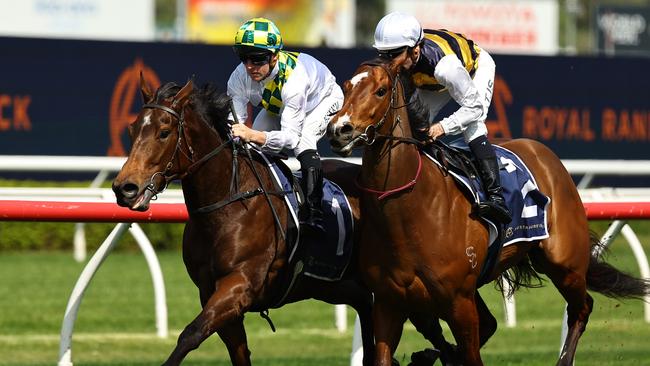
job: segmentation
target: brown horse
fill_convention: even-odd
[[[353,78],[344,83],[345,99],[343,107],[331,120],[328,131],[332,147],[342,155],[349,155],[353,147],[364,145],[362,170],[357,183],[365,189],[361,203],[363,219],[361,231],[360,265],[365,281],[375,294],[373,313],[376,347],[376,365],[388,365],[399,342],[405,319],[415,320],[435,316],[447,322],[458,344],[457,356],[463,365],[482,365],[479,349],[496,330],[496,322],[476,291],[478,278],[485,260],[488,244],[488,226],[473,214],[472,205],[445,169],[422,157],[419,141],[413,138],[404,89],[412,86],[399,72],[405,54],[393,60],[380,58],[363,64],[357,69]],[[638,298],[649,292],[649,283],[624,274],[598,259],[591,250],[598,242],[590,233],[584,209],[572,179],[556,155],[540,143],[519,138],[503,144],[525,162],[536,180],[540,191],[552,199],[547,212],[549,235],[547,239],[505,246],[488,278],[493,280],[512,267],[514,285],[531,285],[530,280],[546,274],[567,302],[569,332],[558,365],[572,365],[578,340],[585,328],[594,303],[586,288],[611,296]]]
[[[164,84],[153,94],[141,78],[141,90],[145,105],[129,128],[132,147],[127,161],[113,182],[118,205],[141,211],[147,210],[151,197],[162,191],[172,179],[181,179],[185,202],[190,214],[183,236],[183,259],[191,279],[199,289],[202,312],[181,332],[176,346],[165,365],[178,365],[191,350],[216,331],[227,347],[233,365],[251,365],[243,321],[245,312],[255,311],[265,314],[268,309],[312,297],[333,304],[348,304],[357,311],[361,322],[364,349],[374,349],[371,315],[372,294],[361,285],[354,256],[342,279],[331,282],[300,275],[296,279],[288,260],[287,227],[290,214],[281,193],[276,189],[266,165],[232,140],[227,120],[231,99],[210,87],[194,88],[192,81],[181,87],[173,83]],[[355,220],[359,219],[358,192],[350,178],[358,175],[359,167],[342,161],[326,160],[323,165],[326,177],[335,182],[347,192]],[[372,364],[373,352],[365,352],[364,365]],[[293,277],[296,281],[287,294],[286,285]]]

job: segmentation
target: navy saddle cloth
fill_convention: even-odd
[[[502,247],[519,242],[540,240],[549,237],[547,225],[546,209],[551,200],[539,191],[535,180],[528,168],[518,156],[508,149],[495,145],[501,183],[506,204],[512,216],[512,221],[503,227],[501,236],[498,232],[497,225],[489,220],[484,218],[490,228],[488,255],[479,283],[483,284],[484,275],[491,270]],[[438,154],[433,153],[429,150],[425,150],[425,155],[437,165],[446,169],[473,201],[475,204],[487,198],[483,186],[477,174],[473,174],[472,169],[465,169],[453,163],[455,157],[451,156],[452,163],[441,162]],[[467,161],[471,159],[468,146],[463,139],[457,139],[442,148],[452,154],[465,154],[460,157]]]
[[[302,271],[304,275],[324,280],[333,281],[341,279],[349,263],[353,249],[353,236],[354,222],[349,201],[340,187],[331,181],[324,178],[322,206],[326,235],[318,238],[310,238],[310,240],[301,240],[298,229],[298,213],[299,207],[298,196],[294,190],[293,183],[287,175],[289,169],[280,160],[272,160],[264,156],[277,184],[282,191],[289,192],[284,195],[286,204],[290,212],[291,222],[289,228],[294,231],[287,236],[290,250],[290,262],[302,261]],[[294,174],[295,179],[299,179],[301,174]]]

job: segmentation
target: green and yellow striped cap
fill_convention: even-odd
[[[235,46],[245,46],[259,48],[274,51],[282,49],[283,45],[282,38],[280,32],[273,22],[265,18],[253,18],[244,23],[239,29],[235,37]]]

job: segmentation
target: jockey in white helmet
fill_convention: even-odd
[[[505,204],[500,183],[499,170],[494,149],[487,137],[488,132],[485,123],[492,97],[495,73],[495,64],[491,56],[472,41],[461,34],[443,30],[423,30],[418,20],[413,16],[395,11],[383,17],[376,26],[374,48],[378,50],[381,57],[392,59],[406,52],[406,61],[402,64],[403,71],[407,72],[416,87],[416,91],[413,97],[419,99],[428,107],[430,120],[426,131],[429,138],[434,140],[444,135],[463,134],[464,138],[478,162],[479,172],[488,196],[487,200],[479,204],[479,213],[505,224],[511,222],[511,216]],[[440,120],[433,120],[439,112],[452,98],[461,107],[449,116]]]

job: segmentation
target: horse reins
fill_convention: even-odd
[[[182,110],[180,114],[171,108],[160,104],[152,103],[147,103],[141,108],[158,109],[168,113],[178,120],[178,139],[173,153],[163,172],[155,172],[150,179],[150,182],[145,189],[151,192],[153,197],[165,190],[171,181],[175,179],[181,179],[193,173],[202,165],[213,157],[217,155],[231,143],[233,146],[233,176],[230,188],[230,197],[215,203],[200,207],[190,213],[208,213],[219,209],[231,203],[248,199],[263,193],[270,206],[275,222],[279,229],[282,239],[286,238],[276,210],[270,199],[270,194],[263,186],[260,175],[255,166],[251,164],[252,169],[257,181],[260,186],[256,189],[242,192],[236,192],[238,185],[238,177],[237,148],[235,145],[240,142],[230,137],[210,152],[196,161],[193,160],[194,151],[186,140],[186,144],[190,153],[190,157],[186,155],[181,148],[183,137],[185,133],[184,124],[184,114]],[[173,163],[179,151],[181,151],[188,159],[192,163],[183,174],[168,174],[173,167]],[[158,189],[154,179],[159,175],[166,181],[162,189]],[[241,144],[247,153],[247,158],[251,161],[253,160],[247,145]],[[237,119],[231,99],[229,107],[234,118]]]

